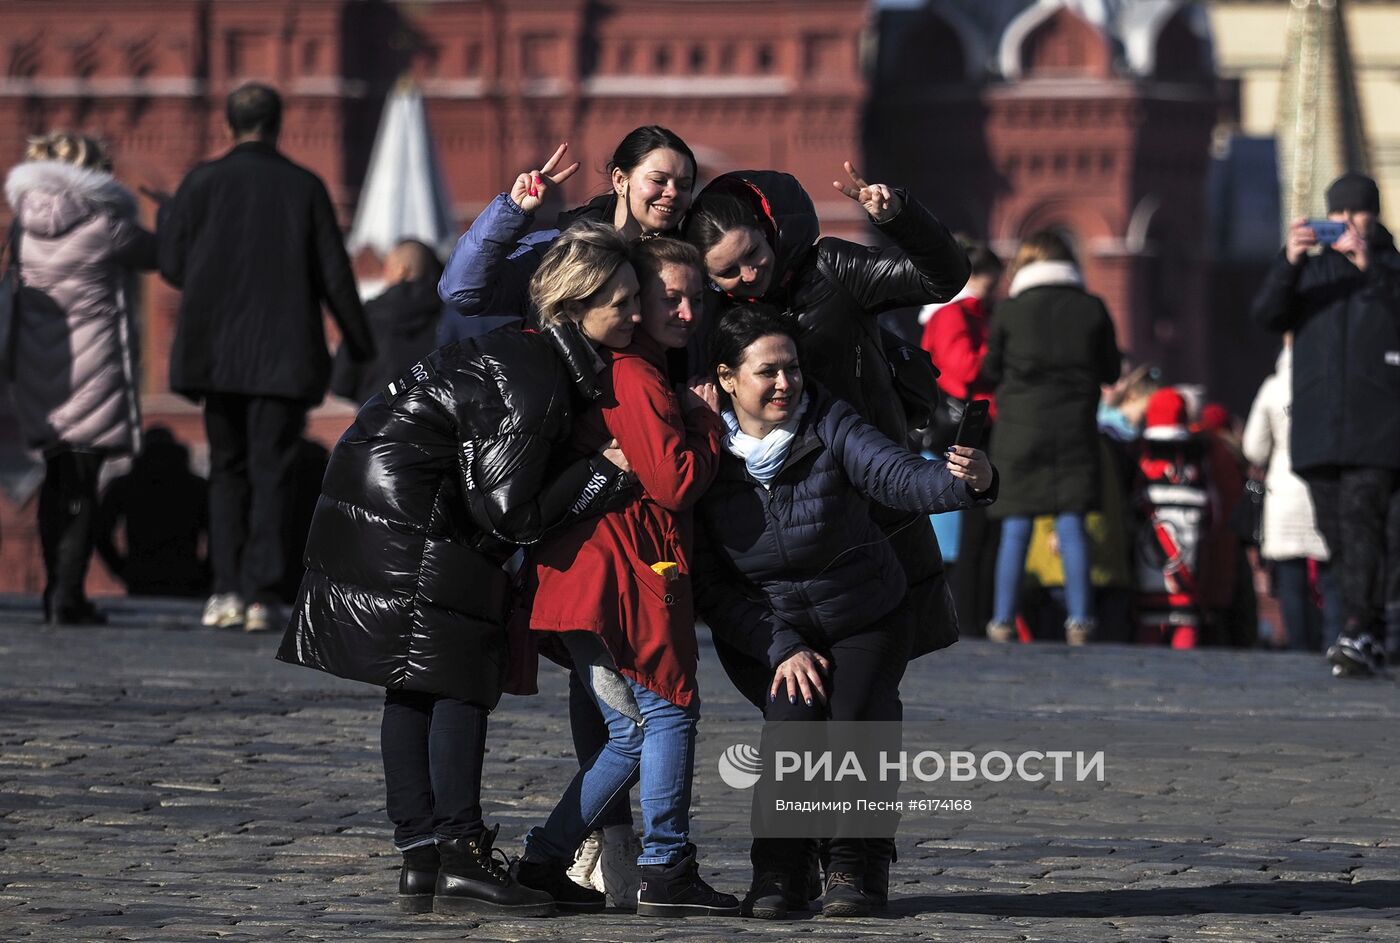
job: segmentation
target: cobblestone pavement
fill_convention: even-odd
[[[378,760],[379,695],[372,689],[273,661],[277,638],[192,628],[195,608],[126,602],[109,628],[46,630],[12,598],[0,605],[0,941],[162,940],[745,940],[1109,941],[1114,940],[1400,940],[1400,820],[1396,796],[1400,687],[1393,681],[1335,681],[1319,658],[1269,653],[1043,645],[1002,648],[971,640],[914,663],[903,687],[908,721],[939,722],[946,731],[996,722],[1111,741],[1107,781],[1026,791],[991,782],[970,786],[976,810],[904,821],[890,913],[868,920],[799,919],[782,924],[722,919],[660,921],[621,914],[522,921],[401,916],[391,910],[398,858],[389,849]],[[509,699],[492,718],[486,794],[487,820],[502,823],[502,845],[514,852],[527,825],[541,819],[573,770],[561,676],[549,670],[539,698]],[[755,714],[735,697],[708,650],[701,667],[706,698],[696,779],[695,830],[707,877],[738,893],[747,881],[747,796],[721,783],[710,744],[756,739]]]

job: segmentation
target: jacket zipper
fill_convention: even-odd
[[[856,378],[860,378],[862,374],[862,354],[861,347],[858,343],[855,347],[855,355],[856,359],[855,364],[855,374]]]

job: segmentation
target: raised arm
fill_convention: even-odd
[[[526,236],[548,191],[574,175],[579,163],[561,167],[568,143],[562,144],[542,167],[521,173],[509,191],[502,193],[486,207],[456,244],[438,285],[439,294],[446,303],[463,316],[502,315],[525,316],[529,310],[528,284],[556,232],[551,230]]]
[[[848,161],[845,166],[852,183],[833,182],[835,188],[864,207],[877,227],[895,246],[882,250],[845,243],[850,251],[828,253],[832,274],[866,312],[873,315],[896,308],[949,301],[965,286],[971,271],[967,255],[945,226],[904,190],[893,190],[884,184],[867,184]]]
[[[946,459],[928,460],[894,443],[842,401],[836,401],[822,421],[821,436],[839,459],[851,485],[872,500],[892,508],[912,512],[935,513],[991,504],[997,496],[998,482],[994,471],[992,483],[984,492],[974,493],[966,482],[955,477]]]

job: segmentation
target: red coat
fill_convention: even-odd
[[[929,354],[940,373],[938,384],[946,394],[965,401],[973,397],[992,400],[993,384],[978,383],[977,379],[987,350],[987,331],[988,311],[982,300],[969,295],[941,307],[934,312],[924,326],[920,344]]]
[[[580,523],[542,542],[534,555],[535,596],[529,628],[549,632],[587,630],[599,634],[620,672],[681,707],[696,700],[698,655],[691,588],[692,507],[709,487],[717,471],[723,426],[716,414],[702,407],[685,413],[665,376],[664,349],[640,333],[627,350],[602,352],[609,364],[598,378],[605,394],[575,425],[575,442],[588,452],[614,437],[641,484],[639,495],[621,509]],[[677,563],[680,576],[669,581],[652,570],[652,564],[665,561]]]

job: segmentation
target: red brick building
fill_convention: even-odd
[[[605,189],[603,167],[620,137],[637,125],[656,122],[679,132],[697,151],[702,177],[741,167],[780,167],[795,173],[811,190],[830,232],[859,237],[866,233],[859,208],[830,189],[844,159],[857,158],[866,85],[860,62],[866,0],[486,0],[123,0],[96,4],[74,0],[0,0],[4,38],[0,48],[0,166],[20,160],[26,134],[62,127],[99,133],[114,145],[117,176],[130,186],[172,191],[192,165],[228,147],[222,112],[224,96],[243,81],[271,81],[286,97],[282,149],[323,177],[346,225],[353,213],[384,99],[399,77],[410,76],[421,88],[446,182],[463,224],[522,170],[538,165],[563,139],[586,168],[567,185],[561,201],[572,206]],[[178,295],[153,276],[145,280],[143,373],[147,422],[168,424],[200,454],[202,428],[197,407],[169,394],[166,373]],[[36,479],[14,473],[12,453],[8,489],[0,493],[0,587],[34,591],[43,581],[31,506]],[[312,415],[311,437],[332,443],[353,415],[345,405],[330,402]],[[0,416],[0,436],[15,453],[14,425]],[[101,566],[94,566],[94,589],[112,588]],[[144,203],[145,222],[152,223],[155,206]]]
[[[221,106],[228,91],[250,78],[272,82],[286,97],[282,149],[323,176],[347,226],[355,208],[385,96],[406,75],[421,89],[445,181],[462,225],[511,180],[566,139],[586,170],[567,185],[557,208],[578,203],[605,189],[602,169],[619,137],[638,124],[661,123],[680,133],[698,153],[702,178],[745,166],[789,169],[812,191],[827,233],[872,238],[858,207],[829,187],[847,157],[862,160],[870,178],[906,184],[951,225],[988,238],[1007,253],[1036,228],[1060,228],[1079,247],[1089,288],[1104,296],[1117,321],[1121,344],[1137,358],[1157,360],[1177,379],[1206,380],[1206,181],[1211,131],[1220,109],[1203,11],[1179,0],[948,0],[887,4],[877,15],[866,0],[116,0],[0,0],[5,35],[0,47],[0,151],[5,166],[21,157],[25,134],[61,127],[97,132],[114,144],[117,175],[130,186],[172,191],[190,167],[228,147]],[[197,407],[167,393],[167,358],[178,296],[155,277],[148,277],[144,310],[144,399],[148,423],[167,423],[201,455],[202,429]],[[23,480],[9,461],[0,495],[0,586],[33,591],[43,579],[33,524],[33,476]],[[329,402],[312,415],[311,437],[331,443],[351,417],[349,406]],[[14,430],[0,414],[0,439],[15,453]],[[94,588],[114,588],[99,565]]]

